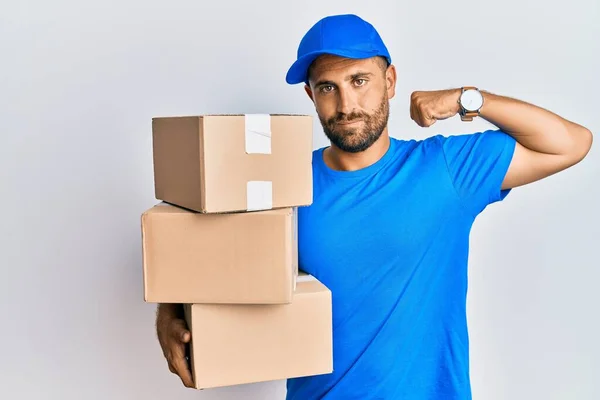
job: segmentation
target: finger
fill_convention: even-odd
[[[420,126],[423,126],[423,121],[420,110],[420,106],[416,103],[418,102],[413,102],[411,105],[411,117],[415,123],[416,123]]]
[[[430,115],[428,116],[427,117],[425,123],[426,127],[428,127],[434,124],[437,120],[434,116]]]
[[[189,342],[191,338],[190,332],[187,328],[187,326],[184,320],[177,320],[173,322],[171,330],[172,337],[178,341],[185,343]]]
[[[417,118],[418,118],[416,111],[417,107],[417,99],[416,92],[413,92],[410,97],[409,103],[410,105],[410,116],[413,121],[417,122]]]
[[[187,361],[183,355],[183,350],[180,355],[178,351],[178,353],[171,361],[172,365],[176,372],[175,372],[180,378],[184,386],[191,388],[194,387],[193,381],[189,367]]]
[[[434,124],[437,120],[436,116],[435,115],[429,108],[421,107],[419,109],[418,107],[421,124],[422,127],[428,127]]]
[[[187,343],[189,342],[191,338],[191,334],[188,330],[184,330],[182,334],[181,333],[180,338],[183,343]]]
[[[169,354],[168,361],[175,371],[174,373],[179,376],[184,386],[189,387],[193,387],[193,381],[188,361],[186,354],[190,346],[185,344],[176,342],[171,346]]]
[[[423,110],[419,107],[415,107],[416,121],[419,126],[424,127],[426,123],[426,121],[423,114]]]

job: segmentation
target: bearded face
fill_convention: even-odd
[[[334,116],[327,118],[319,113],[319,118],[324,130],[324,132],[333,145],[346,152],[357,153],[367,149],[378,140],[388,123],[389,115],[389,102],[386,94],[380,101],[379,105],[373,112],[359,111],[354,111],[347,114],[338,112]]]
[[[359,59],[350,59],[326,55],[318,58],[312,65],[309,71],[310,84],[305,88],[315,104],[317,113],[325,134],[334,146],[346,152],[353,153],[361,152],[372,146],[380,137],[387,127],[389,116],[389,100],[394,93],[394,81],[395,77],[388,73],[387,64],[379,58]]]

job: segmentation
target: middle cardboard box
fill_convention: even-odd
[[[144,301],[153,303],[222,304],[282,304],[291,303],[298,273],[297,230],[297,207],[259,211],[223,214],[204,214],[163,202],[145,211],[141,216],[144,288]]]

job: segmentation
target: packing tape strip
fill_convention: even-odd
[[[268,114],[245,114],[245,150],[247,154],[271,154],[271,116]]]
[[[273,200],[272,181],[247,181],[247,211],[267,210],[273,208]]]
[[[305,282],[316,281],[316,279],[314,276],[310,275],[300,275],[296,278],[296,282]]]

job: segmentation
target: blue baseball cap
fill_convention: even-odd
[[[374,27],[362,18],[352,14],[328,16],[320,20],[312,26],[302,39],[297,52],[297,59],[288,70],[285,81],[291,85],[308,81],[308,68],[315,59],[321,55],[326,54],[349,58],[362,59],[378,56],[384,56],[391,65],[391,57],[382,39]]]

